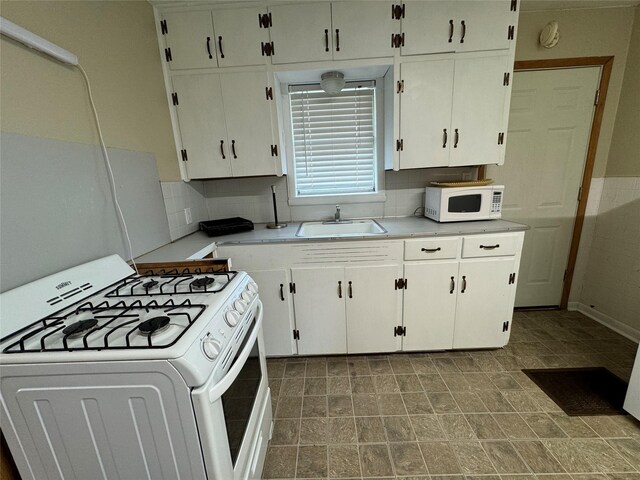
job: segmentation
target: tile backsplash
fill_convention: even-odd
[[[194,232],[199,229],[198,222],[210,219],[209,218],[204,194],[205,188],[202,181],[193,181],[189,182],[161,182],[162,192],[170,230],[170,237],[172,241]],[[185,209],[190,209],[191,215],[191,222],[187,223]]]

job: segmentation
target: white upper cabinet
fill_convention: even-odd
[[[267,9],[253,8],[213,9],[213,16],[215,36],[215,45],[219,67],[227,67],[251,65],[261,65],[265,63],[265,58],[262,54],[262,49],[269,41],[269,33],[268,28],[263,28],[259,20],[260,16],[264,14]]]
[[[217,67],[213,25],[211,11],[199,11],[164,13],[161,25],[162,32],[165,38],[165,60],[171,70],[177,70],[193,68],[208,68]]]
[[[404,16],[401,21],[404,44],[401,48],[401,55],[408,55],[453,52],[457,49],[453,41],[454,33],[454,14],[451,1],[430,1],[417,0],[404,2]]]
[[[438,60],[406,63],[401,64],[401,87],[404,91],[400,95],[400,129],[402,141],[402,148],[400,152],[400,169],[449,166],[449,143],[452,137],[451,129],[452,102],[454,79],[454,60]]]
[[[300,4],[275,5],[268,8],[272,16],[272,24],[270,28],[270,35],[273,43],[272,64],[304,62],[332,60],[333,42],[331,19],[331,3],[306,3]]]
[[[272,175],[277,174],[276,163],[280,159],[272,152],[273,136],[270,101],[266,99],[267,76],[265,70],[230,73],[218,73],[173,76],[174,97],[177,101],[176,110],[179,127],[183,160],[189,179],[241,176]],[[247,112],[251,112],[251,122],[247,118]]]
[[[399,34],[400,28],[400,21],[392,18],[392,4],[388,2],[376,1],[372,2],[347,2],[331,3],[332,15],[333,59],[337,60],[382,57],[394,56],[394,50],[391,39],[393,34]]]
[[[508,49],[515,40],[515,27],[518,16],[511,1],[503,0],[463,0],[449,3],[454,5],[455,11],[455,24],[453,42],[455,46],[455,51],[461,52],[503,49]]]
[[[403,45],[400,54],[405,55],[509,49],[515,40],[515,29],[518,17],[517,2],[509,0],[471,0],[449,1],[416,1],[404,2],[404,15],[402,22]]]
[[[511,68],[509,64],[511,55],[488,55],[480,57],[448,59],[401,63],[400,125],[399,164],[400,169],[448,166],[460,166],[486,164],[503,164],[505,152],[501,134],[506,132],[507,114],[506,108],[510,89]]]
[[[265,71],[255,72],[221,73],[221,85],[224,110],[228,135],[227,153],[230,159],[233,176],[273,175],[277,172],[272,154],[273,134],[271,119],[270,100],[266,98],[267,75]]]
[[[215,74],[175,75],[172,80],[174,91],[178,99],[178,103],[176,107],[183,153],[183,161],[189,178],[202,178],[225,177],[231,176],[231,165],[228,157],[225,152],[227,139],[227,134],[219,75]]]
[[[457,166],[483,164],[504,164],[505,145],[500,139],[500,133],[505,133],[508,118],[505,106],[510,92],[509,86],[512,67],[508,64],[512,56],[506,55],[488,57],[460,59],[455,60],[455,76],[453,94],[452,124],[453,138],[450,142],[450,166]]]

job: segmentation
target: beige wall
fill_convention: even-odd
[[[621,91],[625,66],[633,22],[634,7],[618,8],[585,9],[575,10],[558,10],[535,12],[521,12],[516,50],[516,60],[523,60],[611,55],[615,57],[609,89],[600,135],[593,175],[597,177],[604,177],[607,163]],[[560,40],[556,47],[547,50],[539,45],[538,40],[541,29],[552,19],[559,22]]]
[[[631,39],[618,110],[606,172],[606,176],[640,176],[640,46],[640,6],[635,8],[635,17]]]
[[[88,73],[107,146],[154,153],[157,162],[161,180],[176,180],[180,179],[163,80],[152,8],[147,1],[4,1],[0,2],[0,15],[74,53]],[[98,138],[82,77],[77,69],[63,65],[3,37],[0,41],[0,127],[2,131],[96,145]]]

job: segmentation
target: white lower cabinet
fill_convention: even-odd
[[[490,258],[460,261],[458,290],[453,349],[502,347],[507,342],[513,309],[515,286],[515,257],[496,257]]]
[[[400,350],[402,337],[394,334],[395,327],[401,325],[402,297],[402,290],[395,288],[396,280],[402,277],[402,265],[382,265],[380,266],[352,267],[345,268],[346,291],[347,346],[348,353],[359,353],[386,352]]]
[[[263,305],[264,312],[263,327],[265,349],[267,356],[288,356],[297,353],[296,345],[292,335],[294,328],[292,321],[292,304],[288,277],[286,269],[251,271],[247,272],[258,285],[260,299]]]
[[[303,355],[326,354],[342,354],[347,353],[346,318],[344,296],[346,292],[344,285],[344,267],[328,267],[322,266],[307,268],[291,268],[292,281],[295,286],[294,302],[297,336],[298,354]]]
[[[458,260],[444,261],[437,260],[424,262],[406,263],[404,267],[404,276],[407,281],[407,287],[404,293],[404,302],[403,325],[406,329],[403,339],[402,350],[406,351],[425,350],[443,350],[452,348],[454,340],[454,322],[456,310],[457,282],[459,264]]]

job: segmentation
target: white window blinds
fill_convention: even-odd
[[[319,85],[289,86],[289,92],[292,128],[296,194],[301,197],[306,196],[337,195],[371,193],[377,192],[375,133],[375,84],[371,81],[367,82],[348,83],[339,94],[329,94],[320,89]]]

